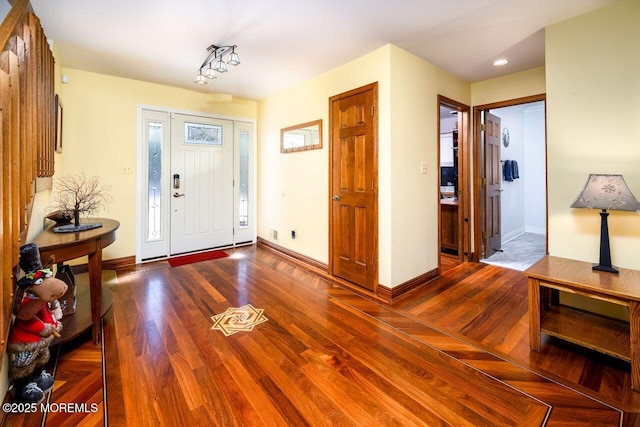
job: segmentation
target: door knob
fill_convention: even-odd
[[[173,195],[174,198],[184,197],[186,195],[184,194],[180,194],[182,193],[175,192]]]
[[[334,195],[333,194],[332,199],[338,201],[336,200],[340,200],[340,195],[336,195],[338,194]]]

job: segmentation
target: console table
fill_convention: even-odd
[[[619,274],[614,274],[592,270],[591,263],[550,256],[546,256],[524,272],[528,279],[528,295],[530,328],[529,335],[531,349],[537,351],[541,350],[541,332],[620,359],[631,362],[631,388],[640,392],[640,271],[619,268]],[[565,306],[559,305],[557,295],[559,290],[628,307],[630,316],[629,323]]]
[[[86,294],[78,289],[76,312],[63,319],[63,337],[67,340],[92,326],[94,344],[100,344],[100,322],[101,318],[111,306],[112,301],[109,289],[102,289],[102,249],[116,241],[116,231],[120,224],[117,220],[103,218],[90,218],[80,222],[102,223],[102,227],[92,229],[84,231],[67,233],[54,233],[51,226],[34,238],[33,242],[38,245],[43,263],[47,262],[52,254],[55,258],[55,262],[58,263],[88,255],[90,318],[87,317],[82,298]]]

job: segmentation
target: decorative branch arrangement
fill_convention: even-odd
[[[53,206],[57,210],[56,215],[65,219],[69,222],[73,219],[73,224],[59,225],[52,228],[56,232],[71,232],[85,230],[99,227],[103,224],[97,223],[86,223],[80,224],[80,215],[87,215],[96,214],[102,209],[106,209],[113,200],[108,192],[112,189],[111,188],[102,186],[100,182],[100,178],[96,176],[88,178],[83,174],[76,176],[63,176],[55,182],[54,187]]]

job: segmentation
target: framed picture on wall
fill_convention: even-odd
[[[63,120],[62,122],[63,114],[63,107],[58,95],[56,93],[55,98],[56,110],[55,133],[55,151],[62,154],[62,128]]]

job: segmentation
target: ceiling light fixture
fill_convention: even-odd
[[[497,66],[496,67],[507,65],[509,62],[509,60],[508,59],[501,58],[503,59],[498,59],[494,61],[493,66]]]
[[[203,85],[207,84],[207,79],[216,79],[216,72],[220,73],[224,73],[228,71],[227,64],[235,66],[239,65],[240,63],[239,57],[235,50],[238,46],[220,46],[212,45],[207,48],[208,53],[207,56],[200,67],[195,82],[196,84]],[[225,62],[224,56],[229,55]]]

